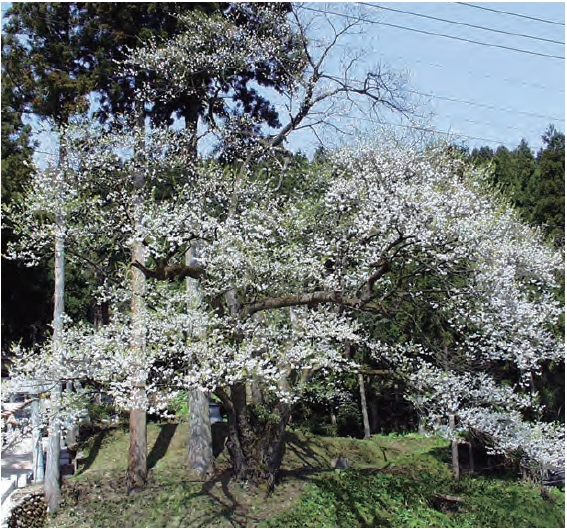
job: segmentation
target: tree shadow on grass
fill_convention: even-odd
[[[168,423],[160,425],[160,431],[151,451],[148,456],[148,469],[153,468],[159,460],[163,458],[166,454],[172,439],[176,431],[178,424],[174,423]]]
[[[81,459],[82,469],[81,467],[80,473],[86,472],[92,465],[99,453],[104,439],[108,434],[108,429],[103,429],[98,432],[95,437],[92,445],[89,451],[88,457],[85,460]]]
[[[329,461],[325,457],[311,449],[307,443],[299,438],[294,432],[287,431],[285,434],[286,450],[291,452],[304,464],[304,468],[315,469],[329,469]]]

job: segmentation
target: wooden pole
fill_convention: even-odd
[[[365,392],[364,379],[363,374],[359,372],[358,376],[361,401],[362,413],[364,429],[364,439],[370,439],[370,427],[369,422],[367,405]]]

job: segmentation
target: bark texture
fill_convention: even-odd
[[[188,458],[187,461],[190,475],[199,479],[205,479],[211,477],[214,463],[212,433],[211,428],[209,410],[209,397],[199,390],[190,390],[188,394],[189,426]],[[185,255],[185,267],[195,267],[197,255],[197,248],[194,243]],[[198,280],[186,277],[186,288],[187,292],[199,293],[199,284]]]
[[[131,300],[132,332],[131,350],[132,354],[132,375],[131,406],[129,422],[130,432],[130,442],[128,456],[127,483],[129,495],[145,487],[147,476],[147,440],[146,407],[147,396],[146,391],[146,375],[143,365],[143,360],[145,353],[145,330],[143,316],[145,309],[145,277],[142,271],[132,265],[131,270],[131,282],[132,296]],[[132,175],[136,191],[134,199],[134,215],[136,231],[142,227],[142,199],[139,193],[144,185],[144,177],[142,173]],[[145,263],[146,253],[142,241],[135,240],[132,245],[131,263]],[[140,120],[142,126],[144,120]]]
[[[127,473],[128,489],[128,494],[132,494],[140,490],[145,487],[147,476],[147,435],[146,412],[145,407],[142,409],[131,409],[129,418],[130,440],[128,455],[128,469]],[[133,390],[139,399],[145,399],[145,386],[141,385]]]
[[[212,437],[209,412],[209,400],[206,394],[198,390],[191,390],[188,395],[189,403],[189,437],[188,464],[191,475],[200,479],[206,479],[211,477],[213,468],[213,456]]]
[[[216,393],[228,404],[229,433],[227,443],[227,448],[232,462],[234,474],[237,480],[247,482],[253,486],[265,483],[269,490],[273,490],[278,480],[281,465],[285,451],[285,443],[284,434],[291,415],[291,405],[281,402],[276,403],[269,410],[265,404],[260,410],[255,405],[249,406],[246,400],[246,389],[245,384],[237,384],[231,387],[231,396],[230,401],[226,400],[226,396],[221,392]]]

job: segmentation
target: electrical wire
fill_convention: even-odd
[[[353,20],[358,21],[410,31],[437,37],[441,37],[445,38],[487,47],[492,47],[520,53],[549,58],[564,60],[565,56],[546,54],[538,52],[507,46],[491,43],[482,42],[446,34],[432,32],[400,25],[388,23],[360,17],[348,15],[327,10],[321,10],[315,9],[305,6],[301,6],[303,9],[317,13],[337,16]]]
[[[541,84],[502,77],[496,77],[492,75],[484,73],[476,73],[469,69],[468,72],[476,77],[481,77],[488,79],[496,80],[499,82],[503,82],[517,86],[524,86],[548,91],[550,86]],[[416,63],[419,63],[437,68],[447,68],[447,65],[428,62],[418,58],[411,57],[412,61]],[[388,59],[400,59],[407,61],[409,57],[383,52],[378,52],[379,55]],[[563,93],[565,89],[559,89],[555,91]]]
[[[486,104],[473,101],[461,100],[454,98],[429,94],[412,90],[406,90],[410,93],[447,101],[485,108],[493,110],[497,110],[535,117],[552,120],[552,121],[565,122],[565,118],[560,118],[524,111],[514,109],[505,107],[500,107],[493,105]]]
[[[457,4],[468,7],[475,8],[492,12],[496,13],[509,15],[532,20],[544,23],[553,24],[558,25],[565,26],[565,24],[560,22],[548,20],[517,13],[505,11],[498,10],[491,8],[464,2],[454,2]]]
[[[498,145],[506,145],[506,142],[499,140],[490,139],[481,137],[467,135],[458,133],[445,132],[434,128],[415,125],[407,125],[388,122],[379,122],[363,117],[357,117],[355,121],[365,121],[371,123],[391,126],[421,131],[424,132],[442,135],[449,137],[460,138],[464,138],[491,143]]]
[[[367,6],[372,8],[385,10],[419,17],[456,25],[465,26],[486,31],[498,33],[506,35],[521,37],[540,41],[552,43],[564,46],[564,42],[526,34],[510,32],[493,28],[486,27],[459,21],[450,20],[433,16],[407,11],[397,9],[381,5],[364,2],[358,2],[359,5]]]
[[[552,121],[565,122],[565,119],[541,114],[504,107],[500,107],[493,105],[478,102],[474,101],[464,100],[449,97],[430,94],[411,89],[407,89],[406,92],[430,98],[438,99],[451,102],[465,104],[493,110],[497,110],[530,116],[550,120]],[[364,84],[365,81],[358,79],[349,78],[327,75],[327,77],[336,82],[342,82],[346,81],[354,83]]]

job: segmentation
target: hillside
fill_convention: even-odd
[[[540,489],[512,477],[464,477],[459,484],[453,482],[447,461],[450,454],[446,441],[409,434],[404,436],[374,436],[368,441],[349,438],[319,437],[295,431],[289,431],[281,483],[272,495],[231,482],[229,464],[224,452],[217,455],[216,476],[206,483],[187,480],[184,464],[187,424],[149,424],[148,435],[150,476],[147,490],[129,498],[125,494],[125,476],[128,435],[123,428],[103,430],[92,436],[84,447],[79,472],[65,481],[63,509],[49,523],[53,527],[379,527],[564,527],[564,492],[552,490],[542,496]],[[348,457],[352,469],[338,473],[331,469],[330,459],[338,456]],[[222,447],[222,425],[214,425],[216,452]]]

